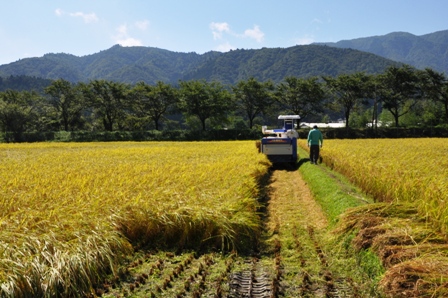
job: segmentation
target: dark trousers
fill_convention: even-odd
[[[319,158],[319,145],[311,145],[310,148],[310,158],[311,162],[317,163]]]

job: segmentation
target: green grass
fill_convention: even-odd
[[[299,170],[302,176],[307,183],[315,199],[321,206],[329,221],[328,231],[323,235],[324,243],[322,243],[323,249],[328,256],[330,269],[341,278],[353,284],[349,285],[354,289],[356,295],[368,295],[372,297],[377,297],[380,295],[377,290],[378,283],[385,271],[380,260],[371,250],[355,251],[352,244],[353,234],[349,233],[343,235],[335,233],[342,215],[351,208],[359,207],[368,204],[373,203],[373,199],[354,186],[342,175],[332,171],[322,163],[316,165],[309,163],[309,153],[301,147],[298,151],[300,157],[299,164]]]
[[[300,147],[297,152],[302,157],[299,162],[299,170],[305,180],[310,188],[315,198],[323,209],[332,225],[337,224],[339,216],[349,208],[364,205],[373,202],[373,200],[364,194],[357,188],[350,184],[350,182],[343,176],[330,170],[322,163],[317,165],[311,164],[308,160],[309,153]]]

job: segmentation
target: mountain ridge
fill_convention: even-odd
[[[61,78],[73,82],[87,81],[97,79],[101,79],[133,83],[144,81],[151,84],[161,81],[168,83],[176,83],[180,80],[203,79],[208,81],[215,80],[227,84],[234,84],[238,81],[253,77],[263,81],[271,80],[278,83],[287,76],[296,76],[301,77],[313,75],[328,75],[333,76],[341,73],[363,71],[376,74],[395,62],[372,54],[350,49],[340,49],[324,46],[309,45],[284,48],[266,48],[254,50],[237,49],[224,53],[210,51],[204,54],[190,53],[179,53],[151,47],[124,47],[116,45],[108,49],[91,55],[79,57],[69,54],[62,53],[56,54],[50,53],[38,58],[27,58],[8,64],[0,66],[0,76],[19,76],[23,75],[47,79],[57,79]]]
[[[340,48],[350,48],[371,53],[395,61],[408,64],[420,69],[428,67],[441,72],[448,73],[448,30],[443,30],[418,36],[407,32],[392,32],[384,35],[380,35],[369,37],[365,37],[348,40],[343,40],[335,42],[314,43],[317,45],[325,45]]]
[[[334,43],[316,43],[309,45],[298,45],[286,48],[238,49],[223,53],[212,51],[203,54],[176,52],[153,47],[124,47],[116,45],[96,53],[79,57],[71,54],[63,53],[48,53],[41,57],[25,58],[8,64],[0,65],[0,77],[17,76],[27,76],[53,80],[61,78],[73,82],[101,79],[133,83],[144,81],[151,84],[161,81],[175,84],[180,80],[203,79],[209,81],[213,80],[228,84],[234,84],[238,81],[253,77],[261,81],[270,80],[274,82],[282,81],[286,76],[304,77],[309,76],[335,76],[342,73],[364,72],[369,73],[380,73],[389,66],[405,63],[422,69],[428,67],[448,73],[448,29],[418,36],[405,32],[394,32],[384,35],[345,40]]]

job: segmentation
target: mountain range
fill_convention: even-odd
[[[419,36],[404,32],[396,32],[381,36],[377,36],[361,38],[349,40],[344,40],[334,43],[315,43],[317,44],[340,48],[349,48],[367,52],[392,60],[408,64],[420,69],[429,68],[448,74],[448,30],[445,30]]]
[[[438,71],[448,73],[448,30],[419,36],[401,32],[392,33],[382,36],[376,36],[336,42],[294,46],[287,48],[265,48],[254,50],[237,49],[224,53],[211,51],[203,54],[174,52],[152,47],[124,47],[117,45],[94,54],[80,57],[64,53],[52,53],[39,57],[22,59],[12,63],[0,65],[0,77],[21,76],[28,76],[45,79],[56,79],[61,78],[73,82],[87,81],[95,79],[118,81],[132,84],[142,80],[152,85],[158,81],[175,84],[180,80],[215,80],[227,84],[236,84],[238,81],[253,77],[261,81],[281,82],[287,76],[305,77],[310,76],[335,76],[339,74],[363,71],[367,73],[382,73],[389,65],[409,64],[421,69],[428,67]]]

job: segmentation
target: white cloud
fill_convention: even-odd
[[[137,46],[141,46],[143,45],[141,41],[141,40],[136,39],[131,37],[129,37],[124,39],[118,40],[115,41],[122,46],[126,47]]]
[[[55,9],[55,14],[60,17],[67,14],[72,17],[79,17],[83,19],[85,23],[89,23],[96,22],[99,20],[95,13],[85,13],[81,12],[67,13],[61,9],[60,8],[56,8],[58,9]]]
[[[125,36],[129,33],[127,33],[128,28],[127,30],[127,25],[125,24],[121,25],[116,29],[118,35],[121,36]]]
[[[141,41],[141,40],[134,38],[129,36],[128,31],[128,26],[125,24],[119,26],[116,30],[116,35],[112,37],[116,43],[126,47],[135,46],[141,46],[143,45]]]
[[[227,42],[228,43],[221,44],[216,47],[215,50],[221,52],[228,52],[228,51],[236,49],[235,47],[231,45]]]
[[[246,37],[254,39],[258,42],[262,42],[264,39],[264,34],[260,29],[258,25],[255,25],[253,29],[246,29],[244,32],[244,37]]]
[[[209,26],[212,31],[213,36],[214,40],[221,39],[222,37],[222,33],[225,32],[230,32],[230,28],[228,24],[229,23],[223,22],[225,23],[218,23],[212,22]]]
[[[64,13],[65,12],[61,9],[57,8],[55,11],[55,14],[58,16],[62,16]]]
[[[138,29],[143,31],[147,29],[150,23],[148,20],[142,20],[144,21],[139,21],[135,22],[135,25]]]
[[[253,39],[260,43],[264,40],[264,33],[259,29],[261,28],[257,25],[253,25],[255,26],[251,29],[246,29],[243,34],[239,34],[232,31],[229,24],[225,22],[217,23],[218,22],[214,22],[210,23],[209,27],[212,31],[213,37],[214,40],[218,40],[223,39],[223,37],[224,33],[229,35],[233,37],[242,38],[248,38]],[[220,47],[222,46],[226,47],[226,45],[229,43],[220,45]]]
[[[86,23],[98,22],[98,18],[95,13],[86,13],[88,14],[81,12],[76,12],[74,13],[69,13],[70,16],[75,17],[81,17],[84,21]]]

